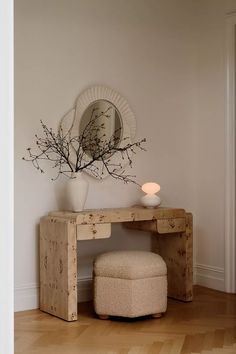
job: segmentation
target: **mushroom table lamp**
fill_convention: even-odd
[[[158,206],[161,202],[161,199],[155,194],[160,191],[160,185],[156,183],[150,182],[143,184],[141,188],[142,188],[143,192],[144,192],[147,194],[141,198],[141,203],[144,207],[151,208]]]

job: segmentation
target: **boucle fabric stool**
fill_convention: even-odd
[[[114,316],[133,317],[148,315],[152,314],[155,317],[159,317],[166,311],[167,305],[167,269],[164,260],[158,255],[150,252],[140,251],[114,251],[99,255],[95,260],[94,265],[94,302],[95,312],[103,319],[107,319],[110,315]]]

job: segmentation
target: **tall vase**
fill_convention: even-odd
[[[71,210],[76,212],[81,211],[85,208],[84,207],[86,200],[88,192],[88,182],[84,177],[82,172],[73,172],[70,179],[68,180],[67,185],[67,193],[71,209]]]

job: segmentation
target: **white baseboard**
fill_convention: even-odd
[[[78,281],[78,302],[82,302],[91,301],[93,298],[93,282],[92,278],[80,278]]]
[[[210,288],[221,291],[225,291],[224,278],[224,269],[219,267],[214,267],[202,264],[197,264],[195,267],[195,284],[201,285]]]
[[[14,294],[14,308],[15,312],[20,311],[35,309],[39,308],[39,285],[35,283],[31,284],[27,284],[20,286],[15,287]],[[85,277],[78,279],[78,302],[83,302],[92,300],[93,295],[92,291],[93,285],[92,278]]]
[[[225,290],[224,283],[224,269],[217,267],[213,267],[206,265],[201,264],[197,264],[194,268],[194,283],[200,285],[210,288],[218,290],[223,291]],[[15,287],[15,311],[21,311],[39,308],[39,284],[26,284],[28,285],[19,286]],[[87,277],[83,277],[78,280],[78,302],[83,302],[92,300],[93,296],[93,283],[92,278]]]
[[[15,287],[14,292],[14,310],[17,311],[22,311],[26,310],[39,308],[39,285],[35,283],[31,283],[33,284],[27,284],[20,286]]]

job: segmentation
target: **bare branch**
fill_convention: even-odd
[[[105,111],[99,113],[95,107],[92,111],[90,119],[84,128],[81,135],[76,136],[72,136],[72,131],[74,120],[72,126],[66,133],[61,126],[58,132],[56,133],[45,125],[42,120],[40,121],[43,132],[42,138],[35,134],[36,142],[36,152],[33,152],[31,148],[27,148],[28,157],[23,157],[23,160],[31,162],[34,167],[42,173],[45,173],[41,166],[41,161],[48,160],[53,168],[57,170],[57,174],[53,180],[57,180],[62,174],[70,178],[71,172],[76,172],[86,170],[97,178],[101,178],[105,171],[112,177],[116,179],[121,180],[125,183],[133,183],[138,184],[134,179],[136,176],[125,174],[125,169],[126,161],[132,168],[132,157],[138,150],[147,151],[144,147],[145,139],[130,144],[128,137],[119,138],[122,136],[122,127],[118,128],[108,139],[104,132],[105,126],[104,122],[99,125],[98,120],[100,117],[110,118],[109,111],[111,106]],[[96,160],[102,162],[102,166],[101,171],[95,164]],[[119,158],[117,163],[110,157],[116,154]]]

